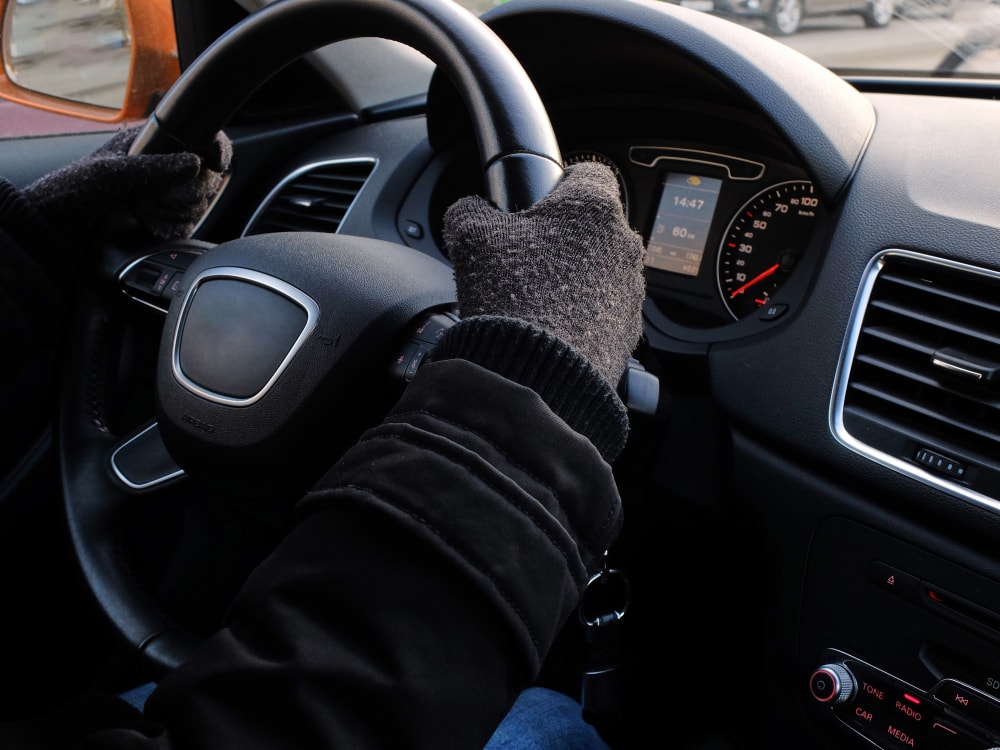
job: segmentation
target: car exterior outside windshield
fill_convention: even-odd
[[[764,21],[768,30],[781,37],[798,32],[804,18],[843,15],[859,16],[868,28],[881,28],[890,24],[894,14],[894,0],[793,0],[713,0],[711,10],[719,15],[740,19],[754,19]],[[682,5],[693,0],[680,0]]]

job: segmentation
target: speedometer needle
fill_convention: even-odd
[[[772,266],[741,286],[730,294],[730,299],[731,299],[742,293],[749,288],[776,272],[780,268],[780,264],[777,263]]]

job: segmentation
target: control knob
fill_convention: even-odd
[[[855,693],[856,685],[853,675],[843,664],[835,663],[828,663],[815,670],[809,679],[809,689],[811,694],[818,702],[834,706],[845,703],[851,699]]]

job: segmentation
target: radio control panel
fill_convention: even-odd
[[[1000,701],[956,679],[942,679],[926,691],[905,682],[869,663],[837,649],[828,649],[809,678],[808,689],[813,701],[828,708],[838,720],[879,747],[895,750],[901,748],[936,750],[984,750],[1000,746]]]

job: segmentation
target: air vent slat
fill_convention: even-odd
[[[272,206],[285,205],[306,208],[324,204],[339,205],[346,209],[354,199],[356,193],[331,193],[311,194],[304,191],[293,194],[284,194],[279,196],[272,202]]]
[[[910,288],[925,294],[936,296],[943,300],[952,300],[964,305],[973,305],[987,311],[1000,313],[1000,303],[995,302],[988,289],[984,290],[983,296],[977,296],[977,289],[966,290],[968,296],[964,297],[950,289],[939,286],[927,279],[920,280],[895,274],[890,271],[882,274],[879,280],[887,283],[891,283]]]
[[[250,235],[281,231],[313,231],[333,233],[338,231],[375,166],[374,160],[365,159],[325,163],[294,174],[281,183],[268,197],[256,213],[243,235]]]
[[[320,204],[315,203],[308,206],[303,206],[299,204],[283,205],[272,204],[268,213],[267,220],[284,217],[290,220],[299,217],[311,220],[328,221],[338,224],[346,213],[348,206],[337,206],[324,202]]]
[[[957,399],[977,408],[997,410],[1000,416],[1000,396],[987,387],[973,388],[964,387],[961,379],[933,377],[911,367],[905,361],[890,358],[882,354],[868,354],[858,355],[855,360],[856,365],[863,365],[880,370],[882,378],[898,377],[903,378],[909,383],[908,387],[919,387],[927,389],[941,399]],[[896,383],[897,390],[902,387],[903,383]]]
[[[876,309],[887,311],[896,315],[913,320],[967,337],[986,340],[993,344],[1000,346],[1000,337],[976,325],[967,324],[957,319],[925,312],[915,306],[911,307],[880,300],[873,300],[871,306]]]
[[[862,364],[882,370],[887,375],[896,375],[907,379],[917,384],[933,387],[937,387],[937,382],[914,371],[903,364],[899,364],[890,360],[886,357],[876,354],[864,354],[857,357],[855,361],[858,364]]]
[[[897,329],[880,326],[867,326],[862,330],[865,335],[878,338],[888,343],[907,349],[915,354],[924,355],[928,357],[932,356],[936,348],[928,344],[926,340]]]
[[[966,432],[974,432],[979,440],[987,440],[995,444],[993,450],[1000,445],[1000,430],[989,427],[986,422],[970,414],[964,415],[957,410],[929,408],[909,399],[898,396],[893,393],[866,383],[852,384],[852,388],[880,402],[892,404],[907,412],[911,415],[934,421],[937,425],[937,429],[931,429],[927,432],[940,434],[942,429],[950,430],[955,429]],[[908,420],[898,420],[904,423]]]
[[[971,467],[955,491],[969,495],[968,488],[974,485],[1000,510],[1000,387],[1000,383],[989,382],[1000,359],[1000,274],[901,251],[889,251],[870,265],[867,297],[859,302],[862,318],[853,325],[854,337],[845,351],[850,358],[843,362],[835,409],[839,412],[838,433],[856,445],[860,443],[870,456],[927,481],[927,468],[916,464],[914,456],[923,448],[941,451]],[[955,483],[955,477],[942,477],[937,483]]]
[[[349,191],[353,188],[358,190],[364,183],[368,175],[361,175],[352,177],[348,175],[338,175],[308,174],[301,179],[300,184],[318,190],[345,191]]]

